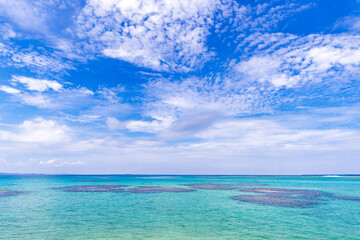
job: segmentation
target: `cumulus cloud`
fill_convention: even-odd
[[[62,84],[58,83],[58,82],[53,80],[37,79],[28,77],[20,76],[13,76],[12,81],[15,82],[20,83],[25,85],[27,89],[34,91],[36,91],[43,92],[48,90],[51,89],[55,91],[60,91],[62,88]]]
[[[228,1],[214,0],[207,1],[201,0],[192,1],[186,0],[169,1],[165,0],[158,1],[128,0],[93,0],[87,1],[82,9],[78,1],[56,0],[52,1],[36,0],[30,2],[25,0],[1,1],[0,6],[4,6],[0,14],[6,16],[7,20],[25,30],[42,33],[53,49],[44,51],[44,48],[34,49],[32,45],[27,48],[11,45],[7,52],[7,59],[3,65],[10,65],[18,67],[26,67],[37,73],[45,71],[59,72],[74,68],[74,63],[67,59],[83,61],[87,59],[93,59],[100,55],[129,62],[141,67],[145,67],[160,71],[173,71],[186,72],[199,68],[216,55],[216,46],[209,44],[209,38],[214,30],[223,39],[222,32],[233,32],[232,41],[238,41],[244,31],[258,31],[268,29],[275,26],[280,21],[292,14],[309,8],[311,4],[303,5],[291,2],[280,4],[271,3],[242,5],[232,0]],[[60,36],[51,32],[55,24],[50,23],[62,21],[56,18],[62,15],[64,9],[74,13],[74,22],[68,23],[67,30]],[[8,23],[7,28],[2,31],[5,39],[12,39],[16,34]]]
[[[154,120],[152,121],[135,120],[131,120],[124,123],[124,128],[132,132],[139,132],[152,133],[156,133],[170,126],[171,124],[171,122],[165,120],[165,121]]]
[[[19,94],[21,91],[17,89],[7,86],[2,85],[1,87],[0,85],[0,91],[3,91],[10,94]]]
[[[46,120],[42,118],[37,118],[33,120],[27,120],[18,126],[12,131],[8,131],[0,130],[0,140],[5,141],[27,142],[30,143],[38,143],[46,145],[58,143],[63,142],[69,139],[69,135],[70,128],[65,125],[59,124],[53,120]]]
[[[121,0],[106,1],[100,0],[92,0],[87,2],[80,15],[78,16],[76,26],[73,30],[74,34],[81,39],[86,39],[89,43],[84,46],[88,49],[93,49],[109,57],[116,58],[133,63],[139,66],[151,68],[157,70],[175,70],[186,71],[201,63],[213,54],[206,47],[206,38],[209,26],[212,20],[213,13],[220,4],[218,0],[205,1],[201,0],[191,1],[169,1],[165,0],[157,1],[151,1],[133,0],[135,1]]]
[[[18,96],[19,98],[22,102],[24,104],[32,106],[35,106],[39,108],[52,108],[55,104],[52,100],[52,99],[45,95],[41,94],[22,94]]]
[[[12,76],[10,83],[18,87],[22,87],[22,91],[8,86],[0,86],[0,90],[16,96],[13,100],[21,102],[23,104],[45,109],[71,109],[84,107],[88,107],[92,104],[96,105],[102,102],[94,97],[94,92],[84,87],[73,87],[67,88],[57,81],[54,80],[40,79],[22,76]],[[95,116],[95,114],[87,114],[88,116],[92,115]]]
[[[212,49],[217,47],[209,48],[208,39],[213,29],[220,36],[225,32],[232,32],[237,40],[244,30],[256,31],[269,29],[285,18],[294,13],[302,11],[312,6],[311,4],[303,5],[297,3],[275,4],[255,4],[244,5],[232,0],[228,1],[212,0],[208,1],[200,0],[191,1],[187,0],[175,0],[171,1],[165,0],[158,1],[128,0],[113,0],[109,1],[99,0],[90,0],[85,6],[77,18],[75,26],[68,30],[83,42],[84,49],[89,52],[123,60],[139,66],[161,71],[176,71],[185,72],[199,68],[217,54]]]
[[[37,163],[40,165],[54,167],[74,166],[83,165],[84,165],[84,162],[80,161],[62,161],[58,159],[49,159],[51,160],[43,161],[42,160]]]

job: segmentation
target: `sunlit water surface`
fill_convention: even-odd
[[[272,177],[234,176],[113,176],[0,176],[0,239],[278,239],[360,239],[360,178],[355,176],[351,177]],[[153,188],[133,188],[138,186],[153,186]],[[290,193],[282,189],[295,189]],[[190,184],[208,184],[206,185],[188,185]]]

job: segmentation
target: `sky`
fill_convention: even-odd
[[[286,0],[86,0],[0,0],[0,172],[19,173],[82,174],[297,174],[360,174],[360,2],[356,0]]]

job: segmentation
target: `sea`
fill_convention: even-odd
[[[0,175],[0,239],[137,239],[241,239],[312,239],[360,239],[360,176],[207,176],[123,175],[10,175]]]

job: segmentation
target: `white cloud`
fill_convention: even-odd
[[[0,59],[0,67],[6,67],[25,68],[31,71],[43,75],[48,75],[54,72],[57,73],[64,73],[66,69],[74,69],[73,64],[70,60],[64,60],[62,56],[64,53],[55,52],[52,50],[46,50],[41,47],[34,48],[33,46],[18,46],[14,39],[14,42],[4,41],[2,44],[0,41],[0,56],[3,56]],[[1,29],[0,30],[0,34],[2,34]]]
[[[2,85],[1,87],[0,85],[0,91],[3,91],[10,94],[19,94],[21,91],[17,89],[7,86]]]
[[[53,80],[37,79],[28,77],[20,76],[13,76],[12,81],[15,82],[21,83],[25,85],[27,89],[35,91],[43,92],[48,90],[51,89],[55,91],[60,91],[62,88],[62,84],[58,83],[58,82]]]
[[[150,121],[138,120],[120,121],[117,119],[113,117],[107,117],[106,120],[107,127],[111,130],[120,129],[125,129],[131,132],[155,133],[157,133],[171,126],[172,121],[169,120],[171,119],[164,119],[163,121],[155,120]]]
[[[0,28],[0,35],[2,39],[6,40],[14,38],[19,34],[17,33],[16,33],[11,25],[4,23],[6,24],[1,25]]]
[[[245,41],[249,43],[246,47],[242,46],[243,50],[255,54],[246,60],[241,60],[235,67],[236,71],[249,81],[270,82],[276,87],[286,86],[287,87],[292,87],[298,84],[310,81],[315,82],[326,81],[330,78],[339,82],[345,82],[355,74],[360,73],[360,37],[356,35],[312,35],[304,37],[298,37],[293,35],[275,34],[266,34],[262,35],[256,34],[251,36]]]
[[[70,138],[68,134],[70,130],[66,125],[61,125],[56,122],[52,120],[46,120],[42,118],[37,118],[33,120],[28,120],[19,125],[16,130],[12,131],[0,131],[0,140],[5,141],[25,142],[34,143],[38,143],[46,145],[64,142]]]
[[[106,123],[109,129],[112,130],[118,129],[122,127],[122,123],[120,121],[113,117],[109,117],[106,119]]]
[[[289,3],[283,5],[273,4],[242,5],[232,0],[228,1],[214,0],[159,0],[144,1],[140,0],[113,0],[109,1],[101,0],[89,0],[81,10],[80,3],[72,1],[55,0],[51,1],[37,0],[32,1],[20,0],[8,1],[0,0],[0,6],[4,6],[0,14],[6,16],[7,20],[25,30],[42,33],[55,51],[47,52],[42,48],[36,49],[32,47],[23,50],[21,46],[12,46],[5,64],[20,67],[26,67],[35,72],[40,73],[44,71],[60,72],[65,69],[74,68],[73,63],[65,60],[65,58],[76,60],[93,59],[100,55],[123,60],[140,66],[162,71],[177,71],[184,72],[199,68],[216,54],[213,47],[208,47],[208,39],[211,29],[215,28],[218,33],[225,31],[235,32],[235,38],[239,39],[245,29],[255,30],[268,29],[291,14],[309,8],[311,4],[304,5]],[[51,33],[54,22],[63,21],[59,17],[64,9],[74,13],[75,22],[66,29],[74,38],[69,38],[68,34],[61,36]],[[16,35],[9,27],[3,37],[9,39]]]
[[[0,15],[6,16],[10,18],[14,22],[23,28],[29,30],[35,29],[39,31],[46,29],[47,25],[46,24],[46,15],[42,14],[39,10],[35,5],[23,0],[14,0],[10,1],[4,0],[0,0]]]
[[[68,135],[69,129],[66,125],[60,125],[56,122],[52,120],[47,120],[40,118],[38,118],[32,121],[26,121],[19,126],[20,134],[14,138],[19,141],[30,142],[35,142],[47,144],[62,142],[68,139]]]
[[[252,30],[268,30],[277,25],[281,21],[288,17],[292,14],[300,12],[310,8],[314,6],[314,3],[310,3],[302,5],[296,1],[292,2],[290,1],[285,4],[281,5],[275,2],[265,3],[259,4],[253,9],[253,13],[255,16],[250,23]]]
[[[65,69],[69,69],[73,68],[70,62],[66,60],[66,62],[54,53],[39,53],[34,51],[28,52],[25,50],[17,52],[13,52],[11,57],[11,61],[6,62],[9,65],[13,65],[17,67],[26,67],[35,72],[39,72],[40,73],[44,71],[60,72]]]
[[[101,53],[106,56],[130,62],[139,66],[164,71],[187,71],[199,68],[216,54],[208,46],[208,38],[211,28],[214,28],[216,33],[229,32],[236,33],[235,40],[242,36],[245,29],[252,31],[264,30],[275,26],[280,21],[294,13],[302,11],[312,6],[311,4],[303,5],[295,3],[288,3],[283,5],[273,4],[241,5],[235,1],[205,0],[152,0],[148,1],[138,0],[113,0],[109,1],[101,0],[90,0],[78,16],[75,27],[69,30],[81,40],[87,42],[83,44],[88,52]]]
[[[340,27],[344,27],[354,32],[360,32],[360,16],[356,16],[354,15],[352,16],[348,16],[340,20],[335,24],[335,28]]]
[[[128,127],[135,131],[142,129],[151,129],[151,133],[164,130],[168,127],[168,133],[174,133],[175,128],[180,131],[181,126],[191,126],[191,120],[194,120],[194,125],[200,124],[199,126],[207,123],[211,123],[216,119],[223,117],[238,116],[242,116],[248,114],[262,113],[271,111],[271,106],[275,106],[277,99],[275,96],[273,99],[268,91],[260,86],[239,81],[235,78],[222,77],[206,78],[201,79],[195,78],[190,78],[179,81],[171,81],[164,79],[160,79],[149,83],[146,87],[146,100],[143,115],[151,119],[151,121],[129,121]],[[196,120],[204,119],[202,124]]]
[[[16,25],[22,29],[27,31],[48,34],[51,32],[51,27],[49,26],[49,22],[58,20],[56,17],[63,12],[60,10],[75,8],[80,4],[76,1],[60,0],[30,0],[32,1],[24,0],[13,0],[9,1],[5,0],[0,0],[0,16],[6,17],[6,20]]]
[[[78,37],[89,41],[85,48],[101,52],[106,56],[119,59],[133,63],[140,66],[151,68],[157,70],[172,70],[187,71],[209,58],[212,54],[206,47],[206,38],[208,34],[209,25],[212,21],[212,17],[214,12],[221,3],[217,0],[212,0],[208,1],[200,0],[191,1],[185,0],[177,0],[145,1],[139,0],[129,1],[123,0],[111,1],[93,0],[88,2],[78,17],[76,26],[73,30]]]
[[[52,167],[56,168],[69,166],[70,171],[100,173],[125,173],[129,172],[144,173],[228,173],[257,174],[261,173],[276,174],[290,172],[294,174],[317,173],[340,170],[358,170],[354,164],[358,157],[358,148],[360,141],[358,128],[349,126],[349,121],[353,124],[358,123],[358,106],[350,108],[312,109],[304,109],[297,113],[278,116],[274,115],[260,117],[232,118],[219,119],[206,126],[201,125],[209,118],[200,119],[202,115],[192,117],[197,122],[195,126],[190,124],[192,119],[188,122],[176,121],[172,130],[174,134],[183,134],[190,139],[172,144],[162,140],[151,137],[130,137],[106,131],[100,131],[90,128],[74,127],[71,132],[77,134],[70,139],[56,142],[50,147],[45,147],[41,144],[31,144],[23,141],[16,142],[9,140],[16,135],[30,135],[19,126],[13,131],[0,132],[0,137],[3,141],[0,146],[2,157],[11,161],[13,168],[23,172],[36,171],[49,171]],[[53,127],[40,127],[40,123],[47,120],[30,120],[28,124],[20,124],[27,129],[48,129]],[[42,161],[24,165],[19,159],[31,155]],[[338,160],[341,156],[345,159],[339,167]],[[336,127],[328,125],[336,120]],[[285,164],[284,170],[277,169]],[[187,130],[195,127],[197,131]],[[343,122],[345,126],[339,127]],[[11,164],[7,164],[9,170]],[[39,141],[30,140],[34,143]],[[276,168],[271,168],[275,164]]]
[[[131,120],[133,121],[128,121],[124,123],[124,128],[125,128],[132,132],[141,132],[152,133],[156,133],[170,126],[171,122],[169,121],[161,121],[157,120],[149,121],[135,120]]]
[[[22,102],[28,105],[35,106],[39,108],[51,108],[55,105],[54,104],[46,95],[38,94],[23,94],[19,96]]]
[[[219,145],[230,144],[237,146],[241,149],[250,149],[255,148],[264,151],[268,149],[272,151],[281,150],[287,151],[298,150],[309,150],[314,151],[327,150],[356,149],[356,143],[360,143],[359,132],[354,129],[308,129],[294,128],[294,126],[284,125],[280,122],[269,119],[231,119],[217,123],[213,126],[197,135],[199,137],[211,142],[211,139]]]
[[[38,164],[40,165],[53,167],[57,167],[72,166],[84,165],[84,162],[80,161],[61,161],[57,159],[49,159],[51,160],[43,161],[39,161]]]

